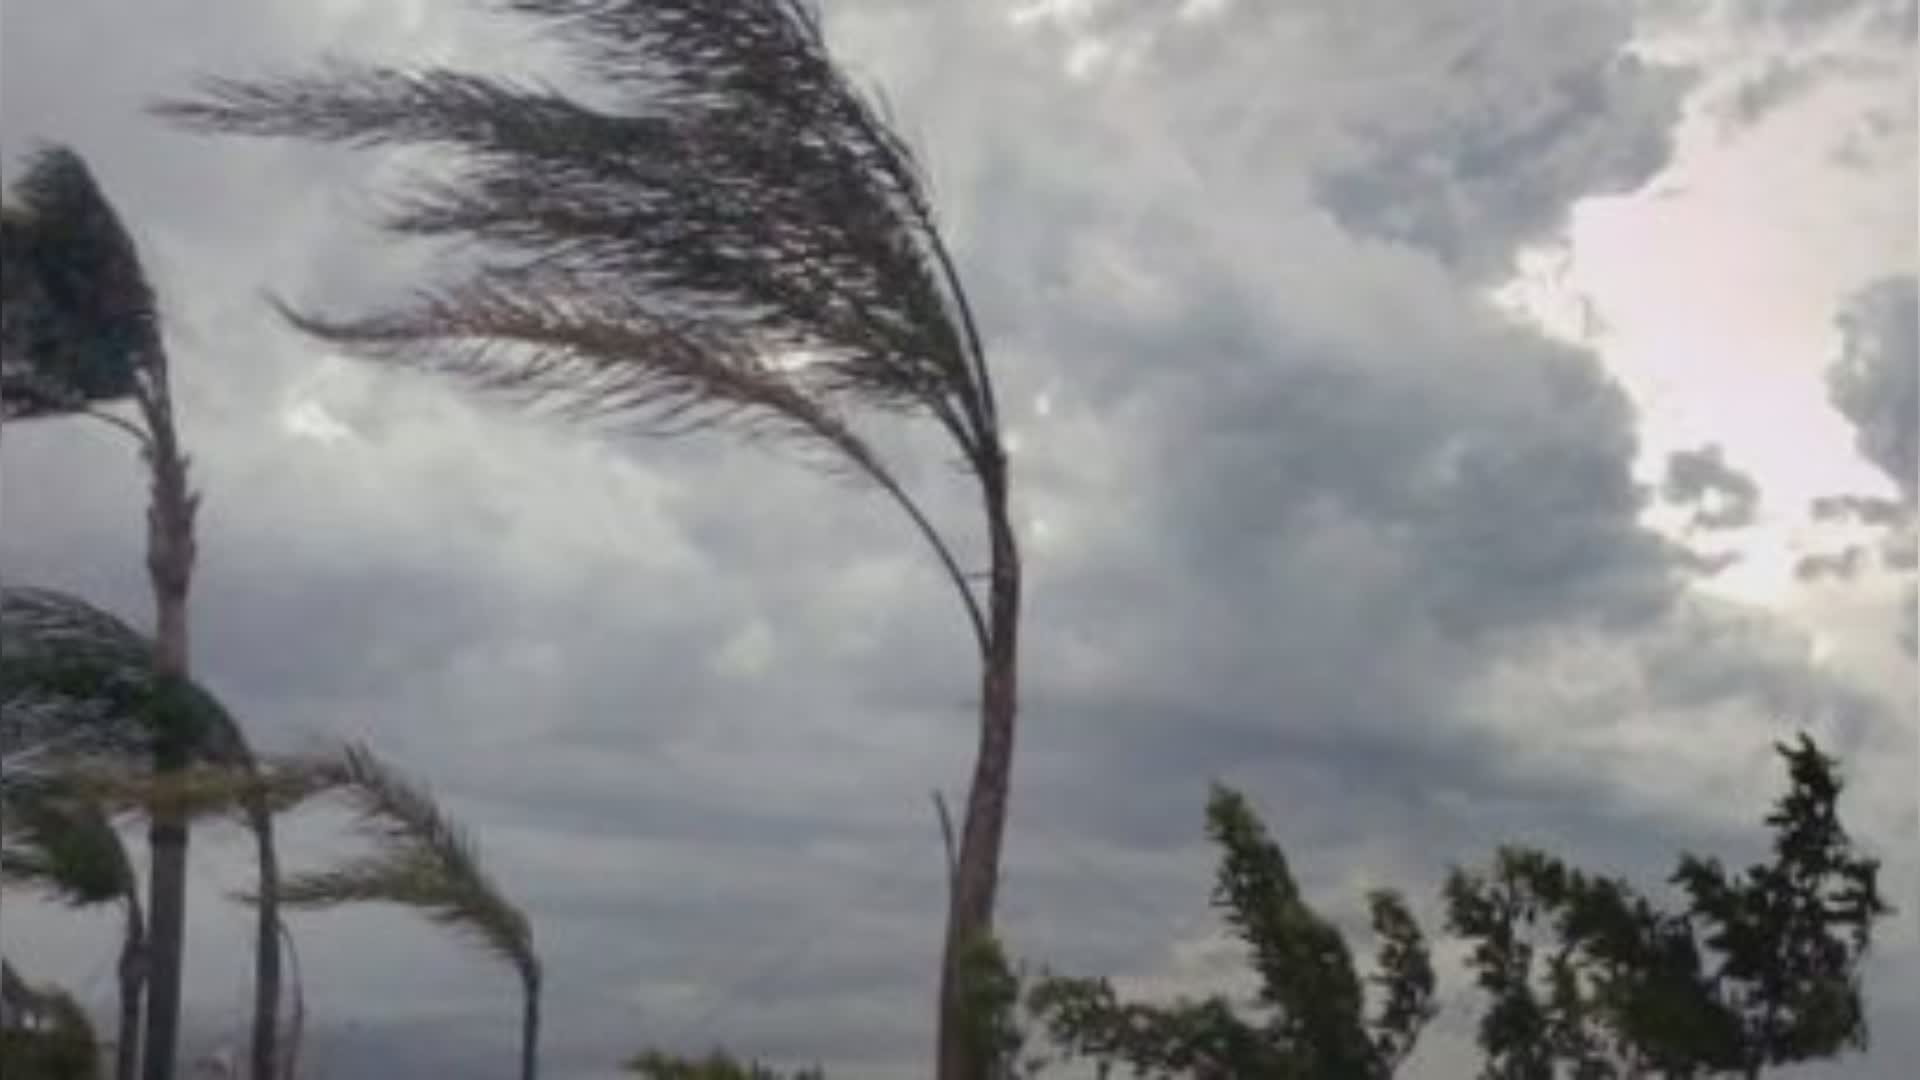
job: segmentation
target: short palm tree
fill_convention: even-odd
[[[157,664],[155,644],[115,616],[68,594],[42,588],[0,589],[0,749],[11,769],[0,781],[9,790],[40,772],[57,774],[75,762],[110,763],[117,771],[176,777],[189,775],[193,762],[252,775],[258,768],[238,721],[202,686]],[[274,1080],[280,967],[277,895],[278,865],[271,806],[265,798],[247,797],[241,807],[255,842],[262,903],[256,930],[270,933],[256,943],[254,1066]],[[150,923],[141,949],[143,977],[130,983],[136,996],[152,987],[157,967],[156,927]],[[184,831],[194,808],[178,800],[149,800],[145,807],[149,820],[176,821]],[[142,1061],[153,1070],[152,1011],[149,1007]],[[23,768],[21,758],[40,757],[44,767]]]
[[[387,223],[400,236],[452,239],[480,257],[386,311],[341,317],[286,311],[297,326],[336,346],[461,378],[526,403],[553,403],[577,418],[611,418],[669,434],[714,425],[811,444],[880,488],[900,507],[939,560],[966,613],[981,665],[978,747],[952,874],[942,973],[938,1075],[944,1080],[978,1080],[987,1052],[965,1039],[959,958],[992,928],[1014,748],[1021,573],[1002,423],[980,333],[913,153],[831,57],[817,14],[801,0],[492,0],[548,30],[605,90],[592,104],[543,86],[450,70],[331,65],[308,77],[206,81],[198,98],[159,104],[158,113],[191,129],[380,147],[425,147],[453,154],[453,170],[403,193]],[[978,488],[987,571],[971,574],[855,423],[876,413],[915,417],[939,427]]]
[[[509,964],[520,981],[523,995],[520,1068],[521,1080],[534,1080],[537,1074],[542,973],[530,923],[482,867],[476,846],[463,829],[448,817],[426,789],[392,769],[362,745],[352,744],[333,754],[309,758],[288,768],[342,794],[359,814],[358,831],[371,843],[373,850],[324,869],[290,875],[280,884],[281,902],[285,907],[318,909],[356,903],[390,903],[414,909]]]

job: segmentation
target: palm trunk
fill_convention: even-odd
[[[142,994],[145,982],[146,958],[145,928],[137,897],[131,893],[133,886],[129,881],[130,892],[125,905],[126,930],[118,968],[118,1024],[115,1053],[115,1080],[136,1080],[140,1063]]]
[[[251,1080],[280,1080],[277,1068],[278,1036],[278,1008],[281,978],[279,927],[279,876],[272,815],[263,795],[248,809],[249,825],[256,838],[258,884],[257,888],[255,962],[255,993],[251,1053]]]
[[[142,401],[152,442],[147,451],[152,474],[147,563],[156,611],[156,671],[162,680],[185,678],[188,672],[189,643],[187,604],[195,555],[193,519],[195,507],[173,427],[162,365],[153,366],[160,374],[151,396]],[[150,960],[143,1077],[147,1080],[173,1080],[179,1048],[188,830],[185,817],[174,808],[157,808],[150,823]],[[180,770],[187,764],[186,731],[163,730],[157,733],[154,766],[156,777]],[[179,724],[181,717],[167,716],[167,725]]]
[[[992,560],[988,618],[989,632],[983,664],[979,744],[953,876],[942,969],[938,1046],[938,1080],[986,1080],[992,1065],[989,1048],[977,1036],[984,1019],[970,1016],[963,976],[968,952],[991,935],[1010,785],[1017,712],[1017,632],[1021,594],[1021,575],[1016,542],[1008,511],[1004,463],[983,471]]]
[[[276,927],[285,949],[293,990],[288,1032],[279,1063],[282,1075],[276,1080],[296,1080],[298,1073],[298,1062],[304,1029],[305,1011],[304,996],[297,952],[290,932],[285,923],[276,917]]]
[[[537,1080],[537,1065],[540,1028],[540,1003],[541,983],[537,972],[524,980],[524,992],[521,1046],[521,1080]]]

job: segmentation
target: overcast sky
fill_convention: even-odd
[[[1910,600],[1916,470],[1913,0],[983,0],[830,2],[829,35],[924,155],[1008,403],[1030,580],[1024,705],[1001,921],[1018,956],[1157,993],[1221,986],[1238,962],[1206,906],[1211,859],[1200,838],[1207,781],[1224,777],[1254,798],[1324,909],[1354,919],[1369,885],[1406,888],[1435,931],[1441,874],[1512,839],[1654,882],[1682,846],[1754,858],[1758,819],[1781,784],[1770,740],[1804,727],[1840,756],[1852,786],[1843,812],[1886,865],[1894,902],[1871,981],[1875,1049],[1831,1074],[1895,1078],[1920,1054],[1915,695]],[[964,621],[908,527],[874,495],[760,448],[596,439],[479,407],[451,389],[374,372],[291,335],[262,310],[263,288],[322,305],[377,299],[410,265],[362,225],[394,163],[374,156],[191,138],[155,126],[140,108],[203,72],[262,73],[339,52],[533,75],[552,59],[475,0],[9,0],[0,33],[0,142],[9,160],[38,138],[79,148],[135,232],[162,297],[204,509],[195,663],[269,749],[358,736],[431,783],[480,835],[490,866],[530,912],[549,973],[548,1074],[595,1078],[642,1045],[730,1046],[855,1077],[912,1076],[928,1056],[943,876],[929,789],[958,795],[971,758],[973,669]],[[508,1075],[516,1014],[511,976],[401,913],[349,912],[298,921],[314,1076]],[[6,433],[0,574],[73,590],[145,622],[137,464],[108,431],[52,423]],[[196,1053],[238,1046],[245,1028],[248,921],[219,895],[250,877],[243,844],[216,832],[196,841],[188,988]],[[113,924],[9,904],[4,947],[26,967],[109,1001]],[[1451,994],[1410,1075],[1465,1076],[1474,1007],[1451,953]],[[905,471],[973,551],[969,502],[934,443],[897,432]],[[1892,527],[1815,512],[1830,496],[1882,501]],[[330,844],[320,822],[296,829],[291,862]]]

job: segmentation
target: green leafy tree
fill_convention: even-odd
[[[1368,1016],[1365,988],[1341,932],[1304,902],[1285,857],[1241,794],[1216,785],[1207,808],[1209,835],[1222,852],[1213,900],[1248,951],[1261,985],[1250,1016],[1221,996],[1156,1005],[1122,1002],[1108,980],[1050,976],[1039,980],[1029,994],[1029,1006],[1055,1043],[1071,1054],[1091,1057],[1107,1068],[1125,1065],[1138,1075],[1183,1076],[1214,1080],[1256,1076],[1281,1078],[1390,1077],[1410,1052],[1433,1011],[1434,977],[1427,946],[1416,921],[1397,894],[1381,890],[1369,896],[1373,927],[1381,945],[1376,963],[1377,1010]]]
[[[1446,887],[1450,927],[1473,944],[1471,962],[1490,1003],[1479,1027],[1487,1080],[1638,1077],[1759,1076],[1765,1068],[1829,1058],[1867,1045],[1860,972],[1876,921],[1891,911],[1878,893],[1878,861],[1856,852],[1836,812],[1842,784],[1832,761],[1804,736],[1779,750],[1788,771],[1789,788],[1768,815],[1774,858],[1732,876],[1715,860],[1684,854],[1670,880],[1686,899],[1682,909],[1666,911],[1619,879],[1589,876],[1538,850],[1503,848],[1487,873],[1454,872]]]
[[[60,772],[77,761],[110,764],[114,773],[138,772],[161,778],[189,777],[195,763],[252,774],[257,766],[238,722],[213,695],[183,674],[158,663],[156,644],[113,615],[68,594],[43,589],[11,588],[0,591],[0,751],[8,758],[7,790],[30,780],[35,773]],[[260,1026],[276,1027],[280,978],[278,902],[268,902],[261,917],[276,935],[256,948],[273,952],[270,962],[256,955],[254,1067],[270,1067],[275,1059],[275,1034],[261,1035]],[[242,808],[255,842],[261,893],[273,898],[278,875],[271,806],[264,798],[251,798]],[[155,918],[136,951],[138,974],[123,978],[122,989],[136,1000],[155,977],[158,925]],[[195,808],[177,801],[122,808],[141,810],[149,821],[176,822],[183,832]],[[152,1007],[148,1007],[146,1043],[129,1035],[124,1015],[122,1041],[141,1045],[146,1070],[170,1068],[170,1054],[155,1065]]]
[[[427,790],[390,768],[362,745],[349,745],[337,753],[287,763],[295,789],[329,788],[343,795],[358,813],[358,830],[373,849],[328,868],[289,875],[280,885],[281,902],[285,907],[319,909],[358,903],[389,903],[413,909],[509,964],[520,982],[523,996],[520,1069],[522,1080],[537,1077],[542,971],[529,920],[484,870],[473,841],[438,805]]]
[[[554,405],[573,417],[629,422],[660,434],[714,426],[806,444],[889,495],[932,549],[963,604],[981,663],[979,743],[960,836],[944,944],[938,1059],[941,1080],[979,1080],[985,1067],[964,1037],[958,959],[971,942],[991,935],[1014,746],[1021,571],[1001,423],[981,338],[913,154],[831,58],[816,14],[802,0],[491,0],[549,31],[605,90],[590,103],[543,86],[450,70],[331,65],[310,76],[203,83],[200,97],[158,105],[160,115],[197,130],[380,147],[426,147],[452,155],[450,172],[402,191],[386,223],[397,236],[452,240],[472,255],[392,309],[345,317],[287,311],[294,324],[335,346],[455,377],[523,403]],[[857,424],[877,414],[916,417],[939,428],[977,487],[983,521],[986,573],[970,573]]]
[[[1448,928],[1470,945],[1468,963],[1488,1001],[1478,1025],[1483,1080],[1685,1080],[1713,1076],[1759,1077],[1764,1069],[1830,1058],[1867,1045],[1861,971],[1876,922],[1891,911],[1878,893],[1878,862],[1856,851],[1837,814],[1841,783],[1835,763],[1805,737],[1778,748],[1787,768],[1788,789],[1765,819],[1773,835],[1771,860],[1732,875],[1715,860],[1685,854],[1670,880],[1686,903],[1666,910],[1619,878],[1593,875],[1539,850],[1503,847],[1484,871],[1454,870],[1445,887]],[[1304,904],[1281,853],[1238,793],[1216,787],[1208,810],[1210,833],[1223,852],[1214,899],[1250,952],[1261,985],[1252,1017],[1221,996],[1156,1005],[1122,1002],[1107,980],[1048,977],[1031,989],[1028,1006],[1064,1051],[1146,1075],[1225,1080],[1240,1077],[1389,1077],[1405,1061],[1434,1010],[1434,974],[1421,930],[1395,893],[1370,896],[1374,934],[1381,942],[1375,965],[1376,1011],[1363,1014],[1364,992],[1339,931]]]
[[[188,603],[196,556],[195,520],[199,498],[188,485],[188,459],[179,445],[167,354],[160,331],[156,299],[130,235],[80,155],[56,145],[34,155],[12,189],[14,201],[0,222],[7,314],[0,328],[0,414],[11,420],[83,415],[106,421],[136,439],[149,470],[146,564],[155,606],[155,632],[150,646],[153,666],[164,678],[183,680],[188,677],[190,648]],[[144,1066],[146,1080],[171,1080],[177,1064],[185,924],[185,876],[189,833],[186,822],[157,816],[150,823],[150,951]],[[256,987],[252,1058],[254,1080],[273,1080],[280,977],[276,917],[271,903],[261,908],[256,944]],[[185,767],[181,739],[156,739],[153,768],[161,772]],[[136,406],[137,422],[126,421],[105,407],[128,399]]]

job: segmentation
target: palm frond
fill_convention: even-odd
[[[80,794],[110,814],[133,814],[190,820],[231,815],[253,820],[260,815],[279,814],[291,809],[329,787],[329,781],[298,766],[268,761],[233,765],[196,763],[160,774],[116,759],[95,758],[65,763],[55,776],[60,784]]]
[[[552,303],[565,310],[609,293],[647,299],[643,327],[666,319],[684,342],[712,349],[712,362],[688,368],[679,349],[657,351],[650,332],[619,342],[622,364],[671,369],[676,380],[714,376],[700,392],[726,419],[785,412],[795,399],[785,394],[737,396],[738,356],[803,350],[816,358],[793,382],[808,394],[934,414],[972,456],[994,444],[990,387],[912,155],[832,62],[815,16],[801,4],[767,0],[714,4],[698,0],[511,0],[502,4],[561,38],[619,97],[618,111],[595,108],[549,89],[441,69],[413,72],[335,63],[308,77],[203,81],[197,97],[158,104],[158,113],[191,129],[378,146],[429,146],[452,152],[450,174],[399,198],[388,223],[397,233],[468,240],[506,267],[537,267]],[[446,341],[432,301],[370,320],[374,350],[390,359],[403,342],[425,352]],[[597,399],[610,410],[671,413],[678,396],[629,395],[618,384]],[[356,344],[363,320],[315,318],[342,344]],[[780,381],[765,364],[756,377]]]
[[[156,303],[131,237],[81,157],[69,148],[50,145],[33,154],[11,192],[15,203],[0,219],[0,290],[5,312],[0,333],[0,401],[6,418],[26,418],[84,411],[95,403],[136,396],[155,365],[165,362],[158,346]]]
[[[12,885],[28,887],[68,905],[80,907],[125,901],[135,894],[135,874],[125,846],[102,805],[59,781],[44,781],[10,785],[0,792],[0,835],[4,835],[4,846],[0,846],[0,879]]]
[[[301,767],[314,781],[334,786],[358,812],[357,830],[372,844],[373,850],[322,870],[288,875],[280,885],[281,902],[288,907],[323,908],[353,903],[384,902],[412,908],[511,964],[526,985],[536,987],[540,978],[530,922],[483,869],[476,846],[466,832],[446,815],[427,790],[387,766],[363,745],[350,744],[336,754],[307,758]]]
[[[155,669],[153,642],[116,616],[73,595],[50,589],[10,587],[0,591],[0,755],[10,759],[7,777],[20,773],[19,759],[38,746],[58,748],[43,764],[94,757],[134,760],[149,756],[160,736],[183,739],[190,757],[213,763],[239,764],[252,760],[239,724],[214,694],[197,682],[162,675]]]
[[[37,1037],[32,1053],[22,1052],[19,1063],[25,1075],[93,1076],[97,1043],[90,1018],[71,994],[55,985],[36,985],[23,977],[10,962],[0,957],[0,1010],[14,1023],[7,1029],[9,1033],[27,1032]]]

